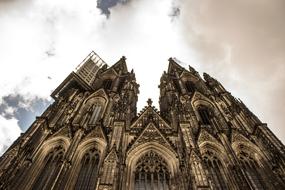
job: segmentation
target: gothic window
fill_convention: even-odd
[[[266,189],[266,188],[262,179],[260,172],[260,168],[261,168],[257,162],[251,157],[246,153],[245,152],[241,152],[239,156],[239,159],[241,163],[242,167],[245,172],[251,183],[254,188],[254,189],[258,190],[262,190]]]
[[[41,189],[42,190],[47,189],[51,189],[52,186],[55,179],[57,175],[60,170],[62,163],[63,156],[65,151],[61,145],[59,145],[52,149],[46,157],[45,157],[43,165],[44,165],[34,184],[32,189],[35,190]]]
[[[140,158],[136,165],[135,174],[134,172],[135,178],[135,190],[169,190],[170,188],[170,174],[168,170],[167,165],[163,158],[162,158],[154,152],[152,151],[151,151],[146,154]]]
[[[93,107],[93,111],[91,117],[89,121],[89,124],[95,124],[99,118],[102,107],[101,105],[97,103],[98,104],[94,104]]]
[[[95,189],[98,175],[99,155],[99,151],[94,147],[88,151],[86,152],[81,161],[80,165],[80,169],[76,183],[75,188],[75,189],[80,190]]]
[[[121,79],[119,83],[118,88],[119,91],[123,89],[121,88],[123,88],[125,83],[125,79]]]
[[[13,180],[11,184],[12,189],[20,189],[21,186],[23,181],[24,181],[25,177],[25,175],[26,175],[29,168],[29,162],[25,162],[21,167],[17,169],[15,176],[14,175]]]
[[[107,79],[103,81],[103,88],[107,90],[111,90],[112,84],[112,80],[111,79]]]
[[[203,157],[204,162],[207,168],[209,177],[212,179],[212,182],[214,189],[221,190],[226,190],[228,189],[226,183],[226,178],[224,170],[224,168],[221,162],[212,152],[208,151],[207,151],[205,155]]]
[[[180,85],[179,86],[179,81],[176,79],[174,79],[173,82],[174,85],[176,90],[179,92],[181,92]]]
[[[211,123],[210,119],[211,119],[209,111],[207,107],[200,107],[199,106],[198,111],[202,124],[206,125],[210,125]]]
[[[191,81],[186,81],[185,84],[186,88],[189,93],[194,93],[195,91],[195,86],[193,82]]]

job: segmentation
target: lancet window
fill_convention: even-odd
[[[195,86],[193,82],[191,81],[186,81],[185,84],[186,88],[189,93],[194,93],[195,91]]]
[[[242,167],[245,172],[251,183],[254,188],[254,189],[258,190],[262,190],[266,189],[266,188],[262,179],[260,172],[261,167],[259,165],[252,157],[248,154],[244,152],[241,152],[239,155],[239,159],[241,163]]]
[[[135,190],[169,190],[170,188],[170,174],[166,163],[164,159],[159,156],[159,155],[152,151],[151,151],[146,154],[140,158],[136,165],[135,173]]]
[[[176,90],[179,92],[181,92],[181,87],[180,89],[179,81],[176,79],[174,79],[173,82],[174,85]]]
[[[43,165],[44,167],[42,168],[40,173],[36,179],[32,189],[35,190],[41,189],[42,190],[47,189],[51,189],[51,187],[52,187],[56,177],[59,172],[62,162],[65,150],[64,149],[61,145],[59,145],[52,149],[45,158],[44,161]]]
[[[227,181],[226,178],[224,168],[221,162],[212,152],[208,151],[204,154],[203,159],[205,164],[207,168],[209,177],[211,178],[214,189],[221,190],[226,190],[228,189],[226,181]]]
[[[209,114],[209,110],[208,108],[203,106],[204,107],[200,107],[199,106],[198,111],[201,121],[201,123],[205,125],[210,125],[211,123],[210,118],[211,120],[210,112]]]
[[[96,103],[93,105],[93,109],[92,114],[90,119],[89,124],[95,124],[99,118],[102,107],[102,105],[98,103]]]
[[[11,189],[20,189],[20,187],[25,178],[25,174],[26,175],[29,168],[29,164],[30,163],[26,162],[19,168],[18,168],[16,172],[14,178],[13,176],[13,180],[11,184]]]
[[[104,89],[109,90],[111,90],[112,84],[112,80],[111,79],[107,79],[103,81],[103,85]]]
[[[82,159],[80,164],[80,168],[79,175],[78,175],[75,187],[75,189],[80,190],[84,190],[95,189],[98,175],[98,167],[100,158],[99,155],[100,155],[98,150],[94,147],[93,147],[86,152]]]

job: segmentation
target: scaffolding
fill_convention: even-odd
[[[76,67],[75,72],[77,74],[86,82],[90,85],[92,85],[93,82],[99,69],[103,67],[105,65],[107,65],[104,60],[100,58],[100,56],[93,51]]]

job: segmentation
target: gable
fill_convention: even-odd
[[[118,76],[120,73],[120,72],[125,74],[126,73],[128,72],[127,66],[125,60],[127,59],[123,56],[121,59],[108,69],[109,70],[113,70]]]
[[[116,150],[117,149],[113,148],[112,149],[106,157],[105,160],[105,162],[114,162],[118,161],[118,157],[116,151]]]
[[[206,129],[201,129],[200,133],[198,137],[198,141],[197,142],[198,146],[202,145],[204,143],[211,142],[215,143],[219,143],[220,144],[217,139],[210,134]]]
[[[101,139],[105,142],[107,142],[107,139],[100,125],[96,125],[95,128],[96,129],[94,129],[85,137],[86,139],[91,138],[97,138]]]
[[[72,138],[74,134],[74,131],[72,129],[73,126],[67,125],[65,125],[62,127],[53,134],[52,133],[51,137],[64,136],[70,138]]]
[[[84,104],[90,101],[99,101],[103,103],[104,105],[107,101],[108,103],[108,96],[104,89],[101,88],[90,95],[88,96],[84,102]]]
[[[129,146],[130,146],[128,151],[130,151],[136,147],[143,144],[148,143],[155,142],[175,152],[173,148],[174,146],[174,145],[170,143],[153,123],[149,123],[148,125],[141,133],[136,139],[134,139],[133,143],[129,144]]]
[[[185,69],[178,64],[171,58],[169,59],[168,74],[175,75],[175,72],[177,72],[179,76],[182,74]]]
[[[155,107],[150,106],[146,106],[139,114],[139,117],[137,118],[135,122],[134,121],[130,127],[130,129],[141,129],[148,125],[150,122],[154,122],[159,124],[159,126],[158,126],[160,130],[170,130],[172,129],[170,125],[161,117]]]
[[[234,143],[239,143],[243,142],[241,143],[246,143],[251,144],[252,142],[242,134],[241,133],[236,131],[237,130],[233,130],[231,137],[231,142]]]
[[[191,82],[196,83],[198,80],[199,82],[199,77],[198,77],[195,75],[186,70],[183,70],[183,71],[180,77],[183,81],[193,81]]]

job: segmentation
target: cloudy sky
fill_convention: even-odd
[[[219,0],[213,1],[207,0],[98,0],[0,0],[0,144],[0,156],[20,134],[26,130],[34,119],[49,105],[52,100],[49,96],[53,89],[93,50],[98,54],[110,65],[114,64],[124,54],[127,58],[128,68],[135,70],[138,82],[141,86],[138,106],[140,110],[150,96],[157,106],[159,92],[157,88],[161,74],[167,67],[169,57],[175,57],[180,60],[183,66],[191,65],[201,73],[206,72],[218,79],[235,96],[241,99],[262,121],[266,123],[281,140],[285,143],[285,83],[285,0]]]

